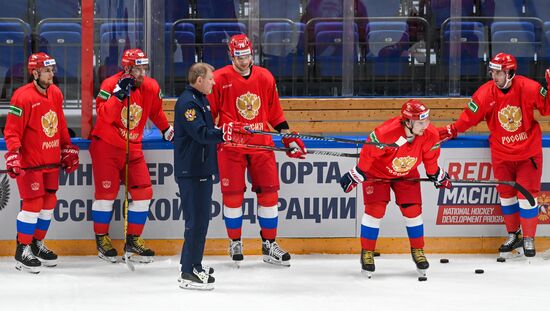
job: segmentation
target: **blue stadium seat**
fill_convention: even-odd
[[[437,28],[441,27],[442,23],[448,18],[450,17],[451,13],[451,0],[431,0],[429,9],[432,15],[433,20]],[[473,16],[475,11],[475,0],[462,0],[461,16]]]
[[[270,70],[275,77],[297,77],[302,78],[305,74],[305,56],[304,35],[303,31],[296,32],[290,31],[270,31],[264,33],[262,45],[262,53],[263,65]]]
[[[165,22],[170,23],[174,22],[177,20],[187,18],[189,17],[189,11],[190,5],[189,0],[165,0]]]
[[[393,76],[404,75],[407,69],[407,65],[409,61],[409,57],[407,51],[410,46],[408,33],[402,31],[388,30],[379,30],[377,31],[370,31],[367,35],[367,46],[366,59],[367,63],[371,64],[371,73],[377,76]]]
[[[4,74],[11,69],[25,64],[30,53],[30,46],[29,37],[22,32],[4,31],[0,30],[0,56],[0,74]],[[23,72],[14,72],[12,69],[11,74],[19,77],[23,77]]]
[[[344,26],[344,22],[319,22],[314,24],[314,36],[316,36],[319,32],[326,31],[343,31]],[[354,25],[354,32],[358,32],[358,26],[355,22]]]
[[[493,56],[500,52],[503,52],[511,54],[515,56],[518,62],[518,73],[523,74],[528,74],[531,63],[537,50],[537,47],[535,41],[535,34],[530,31],[496,31],[492,36],[491,50]]]
[[[169,81],[180,80],[186,80],[188,67],[195,62],[196,55],[194,26],[191,24],[178,24],[175,31],[172,34],[169,28],[165,33],[165,74]],[[192,27],[193,31],[187,31]],[[173,41],[169,41],[172,37]]]
[[[543,40],[542,52],[541,54],[542,58],[547,64],[547,66],[550,66],[550,30],[544,33]]]
[[[118,18],[135,19],[139,19],[143,18],[144,6],[144,0],[95,0],[95,18]]]
[[[11,81],[13,78],[22,79],[25,74],[25,64],[31,51],[31,29],[29,25],[25,23],[11,22],[0,22],[0,76],[9,76]]]
[[[30,25],[26,23],[12,22],[1,22],[0,20],[0,31],[9,32],[20,32],[24,33],[28,36],[32,35],[31,34],[31,29]]]
[[[451,40],[456,40],[456,43],[460,44],[460,76],[471,76],[482,75],[486,69],[482,65],[484,61],[488,60],[489,56],[488,43],[484,32],[477,30],[462,29],[455,32],[450,30],[444,32],[444,41],[442,47],[441,61],[445,72],[450,61],[450,46]]]
[[[174,31],[180,31],[196,33],[195,25],[191,23],[179,23],[175,25],[175,27]],[[169,22],[165,23],[165,31],[170,31],[173,25],[172,23],[167,23]]]
[[[246,28],[245,24],[241,23],[231,22],[214,22],[212,23],[205,23],[203,27],[203,33],[225,31],[237,32],[246,33]]]
[[[492,23],[491,28],[491,32],[492,34],[498,31],[524,31],[535,32],[535,28],[533,24],[534,23],[523,21],[514,21],[510,22],[506,21],[507,22],[496,22]]]
[[[401,0],[359,0],[366,8],[368,18],[369,17],[392,17],[399,16],[399,12],[401,4]]]
[[[197,0],[196,6],[197,18],[234,18],[238,17],[238,14],[240,2],[239,0]]]
[[[120,32],[106,32],[101,35],[100,40],[100,46],[99,61],[100,67],[98,70],[100,80],[101,80],[119,71],[120,69],[120,61],[123,51],[130,48],[144,48],[143,31],[130,32],[122,31]]]
[[[445,28],[444,31],[448,31],[453,29],[454,28],[464,30],[471,30],[480,31],[485,33],[485,27],[483,23],[479,22],[475,22],[457,21],[452,21],[454,22],[447,23]]]
[[[315,62],[318,72],[321,77],[341,77],[342,73],[343,51],[343,31],[319,31],[315,38]],[[354,59],[358,62],[358,51],[357,44],[359,35],[356,31],[354,34]]]
[[[104,33],[111,32],[136,32],[134,31],[142,32],[143,30],[143,23],[139,22],[108,22],[100,25],[100,32],[99,30],[100,38]]]
[[[9,5],[3,6],[2,9],[2,17],[9,18],[17,18],[21,19],[25,21],[28,21],[28,11],[29,1],[27,0],[13,0],[15,1],[10,1]]]
[[[78,18],[81,14],[80,0],[65,0],[61,1],[57,0],[41,0],[35,1],[36,9],[36,15],[38,20],[42,20],[48,18]]]
[[[217,69],[222,67],[231,63],[228,54],[228,42],[230,37],[234,35],[242,33],[241,31],[210,31],[203,34],[203,42],[204,46],[202,48],[202,61],[208,63],[213,66]]]
[[[30,46],[29,37],[22,32],[0,31],[0,81],[1,91],[0,98],[9,99],[15,90],[20,86],[26,83],[26,62],[30,52]]]
[[[260,1],[260,18],[282,18],[289,19],[295,22],[300,21],[301,16],[300,13],[300,5],[301,0],[279,0],[277,1]]]
[[[550,21],[546,22],[545,21],[543,28],[543,32],[546,32],[550,31]]]
[[[369,22],[366,26],[365,33],[372,31],[394,30],[397,31],[408,32],[408,26],[406,22],[396,21],[392,21],[394,22]]]
[[[72,32],[76,32],[80,33],[81,31],[81,25],[78,23],[74,23],[68,22],[70,23],[52,22],[46,22],[48,23],[44,23],[40,24],[36,32],[38,33],[47,32],[61,31]]]
[[[81,41],[81,32],[57,31],[48,31],[39,34],[39,50],[48,54],[56,59],[56,63],[57,71],[56,75],[61,82],[67,82],[72,79],[77,79],[80,77]]]
[[[481,16],[508,17],[521,17],[525,15],[524,0],[480,0],[480,10]]]
[[[546,0],[527,0],[526,3],[526,14],[527,16],[540,18],[543,22],[550,22],[550,3]]]
[[[303,23],[297,23],[291,24],[287,22],[269,22],[271,23],[266,23],[264,26],[264,33],[270,32],[273,31],[292,31],[296,30],[297,31],[305,31],[305,24]]]

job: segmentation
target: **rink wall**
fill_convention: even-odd
[[[279,205],[279,235],[281,244],[293,253],[353,253],[359,251],[360,224],[363,211],[362,194],[355,191],[348,194],[343,193],[338,183],[339,177],[355,164],[355,159],[350,158],[308,155],[307,160],[301,161],[287,158],[284,153],[277,153],[277,157],[281,186]],[[498,204],[498,196],[493,185],[456,185],[452,190],[436,190],[431,183],[422,183],[424,217],[427,252],[446,252],[469,253],[494,252],[506,234]],[[60,173],[60,188],[58,192],[58,202],[47,239],[52,248],[65,255],[95,255],[91,216],[93,197],[93,182],[90,156],[88,152],[89,141],[76,139],[75,143],[81,147],[79,170],[71,175]],[[163,142],[157,131],[146,134],[144,148],[154,188],[154,196],[144,233],[149,245],[160,254],[171,255],[178,253],[181,247],[184,225],[177,187],[173,174],[173,152],[171,144]],[[473,179],[487,180],[492,178],[487,136],[469,136],[443,144],[440,162],[455,179]],[[394,203],[389,203],[381,228],[377,249],[385,253],[408,252],[408,241],[402,217]],[[7,178],[11,191],[7,207],[0,211],[0,256],[13,255],[16,218],[20,203],[15,182]],[[218,181],[216,179],[206,253],[211,254],[227,254],[227,241],[222,216],[222,204]],[[245,198],[243,232],[246,253],[259,253],[260,247],[255,197],[249,190]],[[540,250],[550,247],[550,213],[547,209],[540,212],[537,245]],[[124,193],[122,187],[115,205],[115,213],[110,232],[113,239],[121,239],[123,230],[121,205]],[[352,145],[306,141],[307,148],[352,153],[360,151]],[[539,200],[546,208],[550,203],[550,172],[544,166],[542,192]],[[550,163],[550,138],[543,140],[545,163]],[[0,167],[4,167],[5,143],[0,141]]]

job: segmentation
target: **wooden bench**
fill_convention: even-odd
[[[319,134],[337,133],[342,134],[364,134],[371,131],[382,122],[392,117],[399,115],[401,106],[408,98],[325,98],[321,99],[315,98],[286,98],[280,100],[288,122],[292,130],[302,133]],[[437,126],[445,125],[457,119],[460,114],[470,99],[466,98],[422,98],[421,100],[430,109],[432,122]],[[176,99],[165,99],[163,105],[170,122],[173,122],[174,114],[174,106]],[[550,132],[550,117],[541,117],[536,111],[536,116],[544,132]],[[487,133],[488,129],[485,122],[479,124],[468,132]]]

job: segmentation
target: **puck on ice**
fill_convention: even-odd
[[[440,261],[440,263],[449,263],[449,259],[445,258],[441,258]]]
[[[498,257],[497,260],[497,262],[505,262],[506,260],[506,258],[502,257]]]
[[[427,277],[423,276],[419,276],[421,277],[418,277],[418,281],[427,281]]]
[[[483,274],[484,272],[484,270],[482,269],[476,269],[475,272],[477,274]]]

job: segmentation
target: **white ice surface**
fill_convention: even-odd
[[[184,290],[178,287],[179,256],[169,257],[157,257],[154,263],[146,265],[138,264],[135,272],[129,272],[124,264],[109,264],[95,257],[61,257],[56,268],[43,268],[41,274],[35,275],[15,270],[13,258],[0,257],[0,310],[92,310],[96,311],[111,310],[224,310],[254,311],[275,310],[283,311],[328,310],[342,311],[347,310],[402,310],[406,311],[421,310],[500,310],[550,310],[550,262],[538,257],[530,260],[517,260],[499,264],[492,255],[453,255],[427,254],[431,264],[427,282],[420,282],[409,255],[383,255],[376,258],[376,271],[372,279],[366,279],[360,272],[359,255],[294,255],[291,268],[276,267],[262,262],[259,256],[246,256],[240,268],[236,269],[226,256],[206,257],[203,263],[215,268],[215,290],[207,292]],[[450,264],[439,264],[439,258],[449,258]],[[485,274],[475,274],[474,269],[484,269]]]

